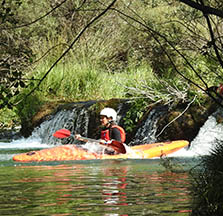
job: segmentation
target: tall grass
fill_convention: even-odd
[[[40,86],[40,90],[46,98],[50,99],[54,99],[56,98],[60,100],[64,98],[68,101],[88,100],[92,100],[116,98],[126,98],[128,94],[128,87],[136,85],[136,81],[145,80],[148,84],[152,83],[155,78],[151,69],[151,68],[145,65],[135,68],[127,68],[125,71],[121,72],[112,73],[104,70],[96,65],[88,63],[72,62],[71,60],[66,63],[61,63],[56,66],[47,77]],[[50,65],[43,62],[44,63],[40,64],[36,70],[36,79],[41,78]]]

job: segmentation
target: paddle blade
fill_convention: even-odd
[[[61,129],[57,131],[53,134],[54,137],[59,138],[66,138],[70,136],[71,136],[71,132],[69,130],[65,129]]]
[[[114,140],[109,144],[107,145],[109,146],[119,153],[124,154],[126,153],[126,150],[124,145],[122,145],[124,144],[118,141]]]

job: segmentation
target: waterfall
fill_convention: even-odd
[[[200,129],[198,134],[195,138],[191,143],[190,145],[190,149],[188,150],[183,149],[173,154],[173,156],[178,156],[178,155],[187,157],[196,156],[208,155],[215,146],[217,143],[217,141],[222,141],[223,143],[223,125],[219,119],[223,119],[223,109],[219,108],[216,112],[209,116],[209,117],[202,127]]]
[[[202,155],[205,152],[210,152],[216,144],[218,140],[223,142],[223,124],[218,122],[218,119],[221,118],[222,120],[223,116],[223,109],[221,108],[220,107],[217,111],[210,116],[203,126],[204,127],[201,127],[199,132],[195,139],[192,141],[191,146],[191,151],[195,152]]]
[[[59,110],[55,115],[50,116],[50,119],[49,119],[41,124],[40,127],[36,128],[32,133],[32,137],[40,137],[42,143],[48,143],[51,145],[66,144],[71,143],[75,144],[77,142],[72,136],[64,139],[60,139],[53,137],[53,133],[58,130],[64,128],[70,130],[72,134],[80,134],[83,136],[87,136],[88,134],[89,119],[90,117],[89,112],[89,108],[92,104],[91,103],[89,107],[89,103],[83,104],[77,103],[71,110],[63,109]]]
[[[138,144],[153,143],[157,141],[157,139],[155,135],[157,131],[157,124],[159,119],[163,114],[167,112],[167,107],[165,106],[157,106],[159,107],[154,107],[150,112],[148,116],[145,121],[143,121],[138,130],[137,130],[133,141],[131,141],[131,144],[136,145]]]

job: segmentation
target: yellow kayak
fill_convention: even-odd
[[[34,161],[38,162],[43,161],[56,161],[77,160],[81,160],[104,159],[146,159],[160,157],[165,156],[172,153],[177,151],[189,145],[189,142],[185,140],[177,140],[179,141],[163,142],[151,144],[146,144],[129,147],[126,154],[110,155],[93,153],[79,147],[73,144],[68,145],[64,145],[51,148],[34,151],[29,152],[16,155],[13,158],[14,161],[23,162],[30,162]]]

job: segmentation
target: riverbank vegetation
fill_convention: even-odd
[[[200,164],[196,168],[192,170],[192,176],[195,178],[192,182],[192,206],[193,208],[192,215],[196,216],[205,215],[209,216],[214,215],[223,215],[223,207],[222,190],[223,186],[222,181],[222,163],[223,159],[222,156],[223,154],[222,141],[216,141],[216,145],[213,149],[210,155],[203,157]]]
[[[46,103],[56,104],[63,102],[117,98],[142,98],[149,99],[151,103],[158,102],[167,103],[180,102],[191,102],[196,94],[195,103],[202,103],[202,99],[206,93],[215,100],[215,95],[208,91],[213,86],[218,86],[222,81],[221,75],[222,71],[218,55],[221,48],[221,37],[222,31],[220,18],[214,17],[208,20],[201,11],[192,8],[178,1],[126,1],[73,1],[69,0],[57,1],[37,1],[27,2],[22,0],[10,1],[2,1],[2,6],[0,10],[1,24],[1,37],[3,41],[1,45],[1,86],[0,105],[2,109],[0,114],[5,120],[2,125],[10,125],[6,120],[8,115],[10,121],[13,112],[15,121],[28,121]],[[213,7],[219,8],[219,3],[215,0]]]

